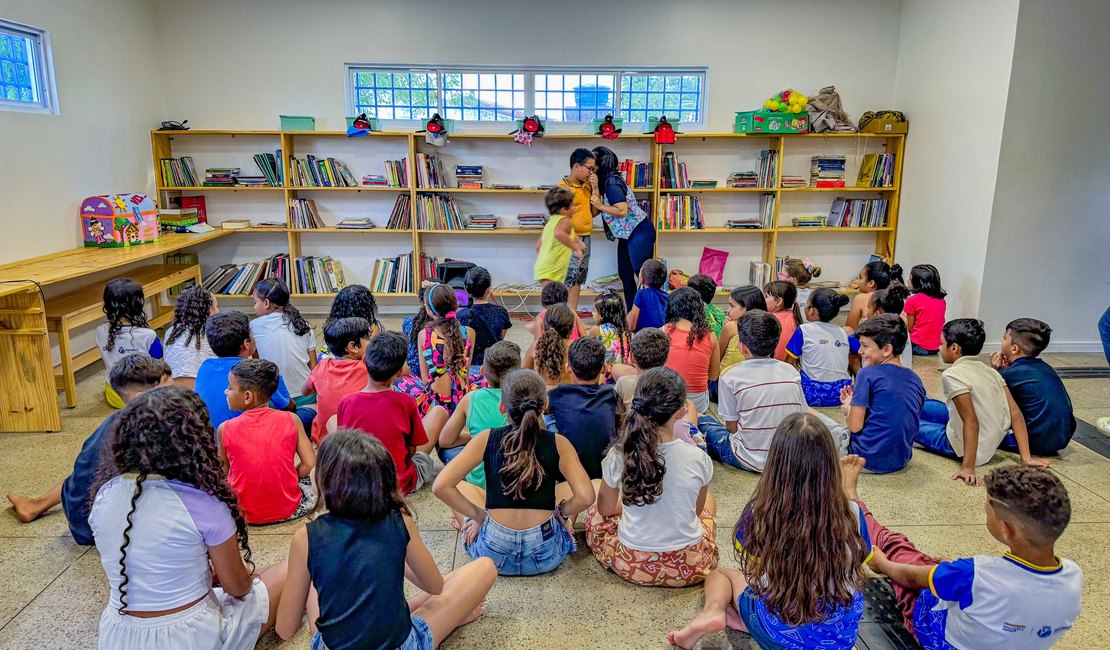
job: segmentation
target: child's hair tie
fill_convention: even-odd
[[[637,397],[632,400],[631,406],[632,410],[636,411],[642,415],[648,415],[648,404],[646,399]]]
[[[521,414],[530,411],[537,411],[541,410],[540,402],[532,398],[525,398],[518,403],[518,408]]]
[[[814,265],[813,264],[808,258],[803,258],[801,261],[803,265],[804,268],[808,271],[812,269]]]
[[[457,317],[456,312],[454,311],[448,311],[443,317],[443,318],[448,319],[452,319]]]

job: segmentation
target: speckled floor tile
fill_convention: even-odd
[[[1110,380],[1085,378],[1069,379],[1064,378],[1063,382],[1072,401],[1073,407],[1079,409],[1100,408],[1110,411]]]
[[[1058,364],[1065,367],[1096,367],[1103,368],[1107,367],[1107,362],[1106,358],[1103,354],[1093,353],[1063,353],[1055,354],[1050,352],[1042,355],[1046,361],[1055,366]]]

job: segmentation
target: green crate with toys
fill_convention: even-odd
[[[806,110],[808,98],[800,93],[788,89],[775,94],[764,102],[762,109],[753,111],[737,112],[734,125],[734,133],[804,133],[809,131],[809,119]]]

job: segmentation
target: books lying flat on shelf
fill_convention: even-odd
[[[808,181],[805,177],[799,176],[789,176],[783,175],[781,182],[781,187],[784,189],[792,189],[808,187]]]
[[[290,186],[299,187],[357,187],[358,183],[355,177],[346,164],[333,158],[319,159],[312,155],[308,155],[303,159],[290,157]]]
[[[676,230],[701,229],[705,227],[699,198],[695,196],[675,195],[664,196],[659,226],[660,230]]]
[[[778,152],[774,150],[762,150],[760,156],[758,175],[758,187],[763,188],[774,188],[777,183],[777,168]]]
[[[846,157],[842,155],[816,155],[811,158],[810,180],[813,187],[843,187],[845,183],[845,171]]]
[[[537,213],[530,214],[517,214],[517,220],[518,228],[524,230],[542,230],[545,226],[547,222],[547,216]]]
[[[285,229],[288,227],[286,223],[282,222],[258,222],[260,223],[253,224],[252,228],[261,229]]]
[[[813,215],[811,216],[802,216],[792,218],[792,224],[794,227],[805,228],[816,228],[825,227],[826,223],[826,217],[818,215]]]
[[[443,171],[442,162],[440,158],[434,155],[420,153],[416,153],[416,179],[418,188],[447,188],[446,176]]]
[[[226,220],[220,223],[221,228],[226,229],[243,229],[251,227],[251,221],[248,219],[229,219],[231,220]]]
[[[290,223],[292,228],[299,229],[312,229],[326,227],[319,214],[314,200],[308,199],[290,199],[289,203],[290,213]]]
[[[412,293],[414,289],[413,272],[413,254],[410,252],[393,257],[379,258],[374,262],[371,289],[375,293]]]
[[[754,188],[758,187],[758,174],[752,170],[748,172],[733,172],[728,178],[726,182],[727,186],[731,188]]]
[[[237,166],[233,168],[207,168],[205,174],[203,185],[207,187],[235,186],[237,183],[237,178],[241,171]]]
[[[845,197],[837,197],[833,202],[826,222],[828,227],[885,227],[887,223],[887,215],[889,203],[888,199],[849,199]]]
[[[289,286],[289,254],[283,253],[272,256],[266,260],[238,265],[234,264],[226,264],[219,267],[210,274],[202,283],[205,288],[216,294],[243,295],[250,295],[258,281],[265,278],[274,277],[279,278]]]
[[[411,224],[410,197],[406,194],[398,195],[386,226],[387,229],[411,229]]]
[[[470,215],[465,222],[465,228],[468,230],[495,230],[497,226],[497,216],[490,214],[483,214],[481,215]]]
[[[871,187],[882,188],[893,187],[893,182],[895,154],[890,153],[882,154],[864,154],[857,180],[856,187]]]
[[[190,156],[184,156],[179,159],[171,158],[164,158],[160,160],[164,187],[195,187],[200,185],[199,180],[193,160]]]
[[[369,218],[356,219],[354,218],[340,220],[337,224],[335,228],[349,230],[368,230],[376,228],[376,224]]]
[[[385,174],[369,175],[364,175],[362,179],[362,185],[369,187],[408,187],[407,159],[403,159],[399,161],[384,161]]]
[[[479,166],[456,165],[455,170],[457,187],[461,189],[481,189],[483,186],[483,166]]]
[[[198,220],[201,224],[207,223],[206,202],[204,196],[185,196],[180,198],[180,208],[196,208]]]
[[[524,189],[522,185],[516,184],[495,184],[488,185],[490,189],[509,190],[520,190]]]
[[[677,157],[674,152],[665,152],[662,159],[662,164],[661,187],[668,189],[683,189],[690,188],[690,184],[687,173],[686,164],[678,161]]]
[[[416,228],[422,230],[460,230],[464,229],[463,221],[454,197],[440,194],[429,194],[424,193],[416,195]]]
[[[758,229],[763,227],[759,217],[753,216],[746,217],[738,217],[730,219],[726,221],[726,227],[733,229]]]
[[[159,210],[159,222],[163,231],[172,232],[189,232],[188,227],[199,223],[196,207],[190,208],[164,208]]]
[[[690,180],[691,188],[716,188],[719,182],[715,180]]]
[[[313,256],[298,257],[294,262],[299,292],[314,294],[334,294],[339,292],[345,285],[341,263],[328,256],[317,257]]]

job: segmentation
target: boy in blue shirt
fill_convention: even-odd
[[[68,522],[71,534],[77,544],[90,545],[94,543],[93,534],[88,522],[90,507],[90,493],[97,476],[102,458],[111,459],[111,431],[121,411],[116,411],[107,417],[84,443],[75,461],[71,475],[40,496],[34,498],[13,494],[6,495],[13,505],[17,516],[24,523],[35,520],[53,507],[60,504]],[[147,353],[132,353],[121,358],[109,371],[109,384],[126,405],[142,394],[157,387],[172,384],[172,372],[165,360],[152,358]]]
[[[600,479],[602,475],[601,462],[608,448],[617,436],[617,424],[625,406],[611,385],[599,382],[605,366],[605,347],[598,338],[585,337],[573,342],[569,347],[567,364],[575,379],[574,383],[563,383],[549,391],[548,429],[557,431],[566,437],[574,447],[590,479]]]
[[[990,354],[991,364],[1003,378],[1026,423],[1028,432],[1030,452],[1036,455],[1055,455],[1069,443],[1077,427],[1069,395],[1055,370],[1040,358],[1039,354],[1048,346],[1052,330],[1046,323],[1032,318],[1019,318],[1007,324],[1000,351]],[[1008,451],[1017,451],[1017,443],[1011,433],[1004,439],[999,448]]]
[[[661,328],[666,322],[666,308],[668,296],[664,289],[667,279],[667,271],[663,263],[655,259],[646,260],[640,270],[640,283],[644,287],[637,292],[633,306],[628,316],[628,325],[632,331],[637,332],[646,328]]]
[[[255,345],[250,333],[249,320],[245,314],[234,310],[221,312],[212,316],[207,320],[205,330],[209,345],[218,358],[205,360],[198,370],[194,389],[201,397],[207,406],[213,429],[218,429],[220,424],[242,413],[229,408],[226,393],[229,387],[229,374],[232,368],[242,360],[252,356],[255,351]],[[300,413],[291,399],[283,379],[279,375],[277,391],[270,398],[271,405],[276,409]],[[310,417],[306,429],[312,425]]]
[[[859,354],[865,366],[856,375],[855,385],[841,391],[842,410],[849,434],[848,453],[861,456],[866,462],[865,469],[875,473],[888,473],[900,470],[907,465],[912,455],[913,440],[919,429],[919,418],[926,396],[925,388],[915,372],[900,365],[900,356],[907,344],[908,334],[905,324],[898,314],[885,314],[865,320],[854,332],[859,342]]]
[[[1084,574],[1074,562],[1055,556],[1054,545],[1070,521],[1071,509],[1069,495],[1059,478],[1047,469],[1024,466],[1004,466],[989,473],[983,480],[986,490],[986,526],[991,535],[1009,549],[1003,556],[982,556],[946,561],[921,553],[903,534],[888,530],[877,522],[858,497],[856,485],[861,465],[843,461],[842,468],[845,492],[863,509],[875,551],[868,565],[892,579],[894,592],[906,626],[926,650],[957,648],[1005,648],[1009,650],[1039,649],[1053,646],[1074,624],[1079,613]]]

